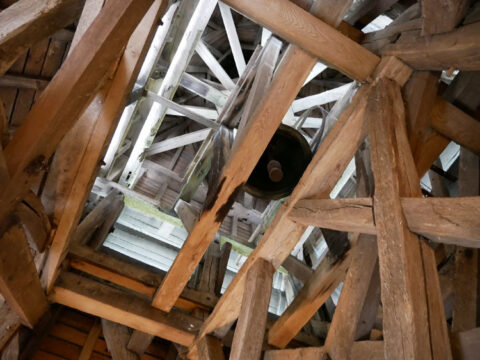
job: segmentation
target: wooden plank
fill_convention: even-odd
[[[299,80],[307,77],[310,69],[306,64],[312,64],[312,57],[295,48],[290,48],[280,63],[269,90],[263,97],[262,107],[258,108],[242,132],[235,140],[229,159],[223,170],[214,201],[208,202],[193,230],[189,235],[163,283],[156,295],[153,304],[154,306],[167,311],[172,307],[175,300],[187,282],[210,243],[240,190],[258,161],[291,103],[300,90],[301,84]]]
[[[433,0],[426,0],[421,2],[422,14],[422,35],[430,35],[449,32],[453,30],[460,22],[465,15],[472,0],[447,0],[440,3]]]
[[[78,151],[73,152],[69,145],[75,149],[76,142],[64,143],[67,149],[58,155],[61,168],[66,169],[67,178],[76,180],[67,183],[67,189],[54,204],[59,207],[58,211],[57,230],[54,237],[42,278],[49,288],[53,285],[56,274],[56,270],[63,258],[75,225],[80,217],[93,180],[108,142],[112,135],[125,103],[127,95],[131,90],[154,33],[156,21],[162,13],[162,0],[156,0],[131,37],[101,107],[91,115],[88,115],[86,122],[91,128],[92,137],[84,143]],[[113,24],[110,6],[116,7],[116,1],[109,1],[108,5],[104,8],[71,55],[67,59],[62,68],[70,61],[74,61],[83,44],[90,43],[89,37],[98,37],[95,28],[104,21]],[[127,21],[132,27],[136,25],[149,4],[130,3],[135,9],[133,14],[127,7],[123,13],[118,15],[118,26],[123,27],[122,23]],[[67,160],[63,156],[72,154],[77,161],[74,166],[70,167]],[[128,31],[133,31],[123,28],[121,37],[128,37]],[[64,207],[68,205],[69,211],[64,211]],[[122,7],[127,4],[122,1]]]
[[[224,360],[225,358],[222,348],[222,344],[220,340],[210,336],[208,336],[201,339],[198,343],[198,360]]]
[[[431,330],[429,320],[433,322],[429,307],[433,304],[428,297],[430,289],[428,284],[431,280],[422,263],[422,251],[418,238],[408,230],[403,219],[400,196],[416,175],[408,163],[409,146],[405,135],[395,127],[405,130],[405,115],[399,86],[388,80],[380,79],[372,91],[367,107],[366,115],[370,126],[371,159],[375,182],[375,193],[374,202],[381,277],[385,348],[385,356],[392,359],[415,358],[421,359],[440,358],[450,358],[448,339],[446,346],[439,341],[441,331],[436,332]],[[398,172],[399,166],[406,166],[407,176],[403,178]],[[440,309],[435,308],[433,312],[442,320],[442,316],[435,312]],[[411,182],[419,189],[418,177],[416,182]]]
[[[19,345],[19,332],[17,332],[10,340],[1,353],[1,360],[15,360],[19,359],[20,350]]]
[[[474,23],[462,27],[452,32],[446,34],[432,35],[420,37],[412,37],[396,43],[387,46],[381,51],[382,55],[389,55],[396,56],[416,70],[440,70],[452,68],[463,70],[480,70],[480,43],[477,35],[480,30],[480,23]]]
[[[307,348],[303,348],[283,350],[270,350],[265,352],[265,360],[290,360],[295,359],[310,360],[329,359],[327,349],[324,347],[311,347]],[[383,353],[384,346],[383,341],[363,341],[359,342],[354,342],[351,351],[351,359],[360,360],[381,360],[386,359]]]
[[[150,298],[154,295],[156,289],[161,283],[163,276],[152,272],[102,253],[96,252],[90,248],[82,246],[72,246],[70,253],[71,255],[70,264],[73,268],[94,276],[103,279]],[[208,310],[214,306],[216,298],[210,294],[206,294],[190,289],[184,289],[181,296],[174,305],[177,307],[191,312],[194,308],[200,308],[204,310]]]
[[[289,306],[270,329],[268,336],[268,343],[279,348],[284,348],[305,325],[319,308],[323,305],[344,278],[351,261],[353,251],[356,244],[352,243],[350,249],[340,258],[331,256],[327,256],[318,267]]]
[[[454,300],[452,316],[452,331],[456,332],[469,330],[476,327],[477,299],[478,275],[478,250],[474,249],[457,247],[455,255]],[[459,196],[471,195],[480,200],[480,161],[478,156],[463,148],[460,151],[458,180],[459,190]]]
[[[53,1],[47,0],[34,1],[26,0],[20,0],[13,5],[0,12],[0,24],[2,24],[0,32],[0,74],[4,74],[21,54],[34,44],[56,32],[58,30],[74,22],[79,13],[82,3],[81,1],[73,0],[57,0]]]
[[[39,280],[37,271],[26,239],[22,229],[19,225],[14,225],[7,230],[0,238],[0,247],[2,250],[0,253],[0,292],[10,306],[17,314],[25,325],[32,327],[37,323],[48,307],[47,301]]]
[[[94,324],[91,328],[86,339],[81,352],[79,356],[78,360],[89,360],[91,357],[93,353],[95,345],[100,335],[102,329],[100,323],[97,318]]]
[[[3,303],[0,307],[0,317],[2,320],[0,323],[0,352],[11,338],[21,326],[20,318],[18,316],[8,305],[7,303]]]
[[[48,85],[49,81],[48,79],[34,77],[22,75],[6,74],[0,77],[0,87],[9,87],[27,89],[38,90],[42,90]]]
[[[156,143],[152,144],[147,152],[147,156],[149,156],[168,151],[174,149],[182,147],[190,144],[200,142],[206,139],[211,129],[203,129],[174,137],[171,137]]]
[[[265,0],[252,2],[247,0],[226,0],[225,3],[248,18],[262,26],[267,28],[287,41],[300,47],[328,65],[337,69],[346,75],[356,80],[366,81],[380,61],[378,57],[314,16],[287,0]],[[363,66],[357,66],[360,62]]]
[[[98,251],[102,246],[117,220],[124,208],[125,204],[122,197],[116,199],[110,208],[106,215],[103,223],[97,230],[93,235],[90,241],[89,246]]]
[[[218,265],[218,269],[214,291],[215,295],[220,296],[221,294],[222,287],[227,270],[228,261],[231,253],[232,248],[232,244],[228,242],[223,244],[221,250],[220,257]]]
[[[480,155],[480,121],[476,120],[447,101],[439,97],[436,100],[430,115],[430,126],[444,136]]]
[[[155,336],[151,334],[146,333],[136,330],[134,330],[130,337],[129,341],[128,339],[127,349],[135,353],[140,357],[143,355],[152,342]]]
[[[249,270],[246,279],[240,314],[236,327],[230,355],[230,359],[234,360],[247,359],[255,360],[260,359],[266,324],[274,271],[272,264],[264,260],[256,262]]]
[[[370,284],[371,279],[376,267],[378,255],[377,250],[376,237],[362,234],[358,238],[356,246],[353,250],[351,263],[348,269],[334,315],[324,345],[331,359],[347,359],[351,356],[352,346],[355,340],[360,318]]]
[[[133,352],[127,349],[127,344],[129,340],[130,336],[128,328],[126,326],[104,319],[101,320],[103,333],[108,349],[112,356],[112,360],[138,360],[138,356]]]
[[[357,148],[364,138],[363,109],[367,88],[362,87],[356,94],[350,106],[344,112],[321,144],[312,161],[291,196],[282,206],[260,242],[239,271],[202,328],[200,335],[206,334],[236,319],[240,310],[240,300],[246,273],[256,260],[262,258],[271,260],[275,268],[279,267],[288,256],[307,227],[299,225],[288,219],[288,214],[298,200],[309,196],[328,197],[332,189],[354,155]],[[284,245],[278,248],[279,241]]]
[[[167,314],[153,308],[144,299],[110,287],[89,279],[70,273],[61,273],[50,297],[51,301],[127,326],[165,339],[188,347],[193,343],[195,330],[200,324],[198,320],[190,316],[175,310]]]

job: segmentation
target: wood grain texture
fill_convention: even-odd
[[[210,336],[206,336],[198,341],[198,360],[224,360],[225,358],[222,348],[222,342],[215,338]]]
[[[446,69],[453,68],[461,70],[480,70],[480,42],[478,38],[478,34],[480,30],[480,22],[464,26],[450,33],[420,37],[412,37],[396,43],[387,46],[381,51],[382,55],[389,55],[396,56],[416,70],[436,70],[440,71]]]
[[[422,16],[422,35],[430,35],[449,32],[453,30],[460,22],[465,15],[472,0],[425,0],[421,2]]]
[[[5,73],[20,55],[33,45],[43,39],[53,34],[58,30],[74,22],[78,15],[83,2],[76,0],[39,0],[35,1],[25,0],[20,0],[13,5],[0,12],[0,74]]]
[[[0,292],[7,302],[12,310],[14,310],[26,326],[33,327],[47,310],[48,306],[47,299],[41,286],[37,271],[24,233],[20,226],[14,225],[7,230],[0,238],[0,247],[2,250],[0,253]]]
[[[272,286],[273,276],[275,270],[269,261],[261,260],[255,263],[250,269],[247,275],[240,314],[236,327],[231,349],[230,360],[236,360],[247,359],[258,360],[260,358],[264,337]]]
[[[378,57],[339,32],[331,26],[335,26],[337,21],[328,21],[331,27],[311,14],[287,0],[263,0],[259,1],[237,0],[226,0],[226,4],[289,42],[302,48],[323,62],[356,80],[366,81],[380,61]],[[324,12],[324,18],[329,18],[328,11]]]
[[[130,335],[128,328],[126,326],[104,319],[101,320],[102,326],[102,330],[108,349],[112,356],[112,360],[138,360],[138,356],[133,352],[127,349],[127,345]]]
[[[131,335],[128,341],[127,349],[135,353],[140,357],[143,355],[152,342],[155,336],[151,334],[146,333],[136,330],[134,330]]]
[[[2,349],[8,342],[14,334],[20,327],[21,323],[20,319],[16,313],[9,307],[7,303],[3,303],[0,307],[0,318],[3,320],[0,323],[0,349]]]
[[[193,342],[195,336],[194,331],[200,326],[200,322],[195,318],[178,311],[174,310],[167,314],[151,307],[148,301],[142,298],[72,273],[62,273],[59,278],[50,296],[51,301],[133,328],[185,346],[190,346]]]

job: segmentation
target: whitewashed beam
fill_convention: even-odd
[[[203,41],[199,40],[195,49],[197,53],[202,59],[215,76],[225,88],[230,90],[234,88],[235,84],[211,52]]]
[[[184,106],[178,104],[173,101],[166,98],[158,95],[151,91],[147,91],[146,96],[150,99],[157,103],[159,103],[163,106],[167,107],[183,115],[196,122],[209,128],[217,129],[220,125],[216,122],[204,117],[193,111]]]
[[[197,95],[216,105],[217,108],[220,109],[224,106],[227,100],[228,96],[221,91],[199,79],[198,78],[187,73],[185,73],[181,79],[180,86]]]
[[[182,107],[187,110],[195,113],[207,119],[214,120],[218,119],[218,113],[216,110],[208,108],[196,106],[186,105]],[[171,108],[168,108],[166,115],[177,116],[185,116],[185,115]]]
[[[348,83],[337,88],[325,91],[321,93],[313,95],[303,98],[295,100],[292,105],[293,111],[296,113],[308,109],[312,107],[326,104],[338,100],[347,92],[351,85],[351,83]]]
[[[239,76],[242,74],[246,67],[246,64],[243,52],[240,43],[231,11],[228,6],[220,2],[219,7],[231,49],[235,63]]]
[[[195,50],[196,45],[199,40],[201,34],[207,25],[217,3],[217,0],[200,0],[197,5],[170,65],[163,81],[157,94],[166,98],[172,99],[187,66]],[[154,139],[167,111],[167,107],[155,102],[152,106],[140,132],[120,179],[120,184],[125,185],[130,187],[134,185],[141,168],[145,150],[149,148]]]
[[[149,156],[157,154],[188,145],[194,143],[202,141],[209,135],[210,129],[201,129],[203,130],[196,131],[171,138],[165,140],[157,143],[152,144],[150,148],[147,153],[147,156]]]
[[[269,30],[265,28],[262,28],[261,41],[261,46],[265,46],[268,40],[272,35],[272,32]]]

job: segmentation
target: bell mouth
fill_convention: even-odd
[[[281,124],[264,152],[245,185],[244,190],[253,196],[268,200],[277,200],[290,195],[300,179],[312,158],[312,152],[307,141],[298,131],[291,127]]]

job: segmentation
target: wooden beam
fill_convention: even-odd
[[[214,200],[207,203],[203,212],[191,233],[189,235],[156,296],[153,305],[164,310],[169,310],[187,282],[210,243],[240,190],[258,161],[291,103],[300,89],[302,81],[297,81],[307,77],[311,67],[304,65],[312,63],[312,57],[295,48],[290,48],[280,63],[269,90],[264,96],[261,102],[262,106],[258,108],[241,133],[236,139],[227,163],[223,169]],[[271,45],[278,49],[278,43]]]
[[[480,247],[480,226],[479,215],[480,197],[464,197],[462,198],[401,198],[401,204],[408,228],[413,232],[417,233],[437,242],[441,242],[472,247]],[[374,206],[371,198],[354,198],[350,199],[310,199],[300,200],[290,212],[291,219],[302,224],[328,228],[340,231],[353,232],[375,235],[377,232],[374,221]]]
[[[327,197],[330,193],[341,175],[354,155],[357,148],[364,138],[363,109],[367,88],[360,88],[349,107],[344,112],[321,144],[312,161],[291,196],[280,208],[276,216],[260,242],[239,271],[202,328],[200,335],[207,334],[220,327],[236,319],[240,311],[240,301],[246,274],[255,261],[262,258],[271,261],[275,268],[279,267],[288,256],[307,227],[296,224],[288,218],[288,214],[298,200],[310,196]],[[282,248],[277,247],[279,242],[283,244]]]
[[[260,359],[265,330],[273,278],[274,270],[272,264],[264,260],[259,260],[249,270],[246,279],[240,315],[236,327],[230,355],[230,359],[234,360],[249,359],[256,360]]]
[[[165,339],[189,347],[193,342],[195,336],[194,332],[200,324],[198,320],[181,312],[174,310],[167,314],[153,308],[144,299],[72,273],[62,273],[59,278],[50,296],[51,301],[130,327]]]
[[[389,55],[396,56],[416,70],[441,70],[453,68],[460,70],[480,70],[480,42],[477,35],[480,30],[480,22],[478,22],[461,27],[453,32],[445,34],[434,35],[419,37],[410,37],[404,40],[387,46],[381,51],[382,55]]]
[[[86,273],[133,291],[144,296],[152,298],[156,289],[162,283],[163,276],[115,258],[111,256],[96,252],[90,248],[82,246],[72,246],[70,253],[71,257],[70,262],[70,266],[75,269]],[[210,294],[206,294],[192,289],[184,289],[181,296],[174,305],[189,312],[196,308],[207,310],[212,309],[217,299]]]
[[[133,352],[127,349],[127,344],[130,337],[129,331],[127,327],[123,325],[104,319],[101,320],[103,333],[108,350],[111,354],[113,360],[138,360],[138,356]]]
[[[25,89],[42,90],[49,84],[49,80],[41,78],[38,78],[21,75],[6,74],[0,77],[0,87],[9,87]]]
[[[157,154],[188,145],[194,143],[200,142],[206,139],[211,129],[204,129],[196,131],[174,137],[169,138],[153,144],[151,146],[147,152],[147,156],[149,156]]]
[[[473,360],[477,359],[480,349],[480,328],[478,327],[473,329],[465,331],[452,333],[451,337],[452,341],[452,348],[454,353],[455,359],[469,360]]]
[[[155,31],[155,26],[163,11],[163,0],[156,0],[129,40],[119,64],[117,70],[105,95],[103,103],[98,104],[99,108],[92,108],[94,114],[89,114],[82,125],[86,125],[92,136],[77,148],[75,138],[78,134],[73,132],[73,142],[63,143],[65,147],[58,155],[59,169],[58,175],[64,173],[57,178],[52,179],[55,194],[56,185],[55,180],[67,178],[65,191],[54,202],[58,216],[56,232],[52,242],[42,279],[51,289],[56,276],[56,272],[66,252],[74,227],[78,222],[93,181],[107,144],[111,137],[138,73]],[[113,52],[113,46],[122,46],[117,41],[117,37],[121,37],[124,46],[128,37],[146,11],[151,1],[141,2],[122,2],[117,8],[118,2],[112,0],[106,5],[62,67],[64,69],[67,63],[83,55],[82,44],[86,46],[93,41],[89,38],[94,37],[96,41],[102,35],[95,29],[107,22],[110,26],[116,24],[117,28],[112,29],[108,36],[104,38],[107,42],[108,52]],[[117,49],[115,55],[111,54],[112,58],[116,58],[121,50]],[[108,40],[111,35],[116,39],[113,43]],[[65,157],[76,160],[69,163]],[[122,9],[121,14],[112,11]],[[80,71],[76,66],[74,72]],[[134,8],[132,13],[129,6]],[[121,27],[122,31],[116,35]],[[59,79],[59,72],[55,78]]]
[[[425,258],[418,238],[408,230],[403,218],[400,196],[408,188],[410,192],[416,187],[420,192],[418,178],[413,168],[413,163],[406,134],[405,116],[400,88],[393,82],[381,78],[373,89],[367,105],[366,118],[370,127],[371,160],[375,181],[375,192],[374,203],[380,266],[384,326],[385,356],[391,359],[400,359],[407,358],[416,359],[451,358],[443,310],[443,306],[439,310],[435,296],[440,294],[439,286],[435,289],[435,283],[430,274],[423,264]],[[441,325],[443,317],[443,327],[435,329],[430,328],[437,322]],[[406,173],[404,177],[398,171],[403,168]],[[435,320],[431,317],[436,316],[440,320]],[[438,294],[432,292],[438,290]]]
[[[480,155],[480,121],[473,118],[450,103],[439,97],[436,100],[430,115],[430,126],[444,136],[474,152]]]
[[[328,65],[337,69],[346,75],[356,80],[366,81],[380,61],[378,57],[314,16],[288,0],[265,0],[252,2],[247,0],[226,0],[225,3],[248,18],[262,26],[267,28],[287,41],[300,47]],[[325,19],[332,15],[324,15]],[[357,66],[360,62],[363,66]]]
[[[13,225],[0,238],[0,272],[0,292],[10,306],[17,314],[25,325],[32,327],[38,322],[43,314],[47,311],[48,305],[46,297],[40,283],[35,265],[23,230],[19,225]]]
[[[37,42],[53,34],[67,25],[72,24],[77,17],[81,8],[82,1],[74,0],[41,0],[37,1],[21,0],[0,12],[0,75],[4,74],[21,54]]]
[[[290,360],[295,359],[310,360],[329,359],[328,352],[326,347],[311,347],[307,348],[303,348],[282,350],[270,350],[265,352],[265,360]],[[382,360],[387,358],[383,355],[384,345],[383,341],[361,341],[359,342],[354,342],[351,351],[351,359],[360,360]]]
[[[19,336],[19,332],[17,332],[10,340],[6,346],[4,348],[2,352],[0,347],[1,359],[2,360],[15,360],[19,359],[20,351]]]
[[[225,358],[222,348],[222,345],[221,341],[211,336],[207,336],[199,340],[198,345],[198,360],[224,360]]]
[[[294,300],[270,329],[268,337],[268,343],[279,348],[284,348],[305,325],[319,308],[323,305],[344,278],[351,261],[353,251],[356,244],[352,243],[350,248],[340,259],[332,256],[327,256],[314,272],[309,280],[303,287]]]
[[[422,14],[422,35],[430,35],[449,32],[453,30],[460,22],[465,15],[472,0],[451,0],[443,1],[440,3],[434,0],[426,0],[421,2]]]
[[[136,330],[134,330],[130,337],[129,341],[128,339],[127,349],[135,353],[141,358],[145,352],[152,342],[155,336],[151,334],[146,333]]]
[[[21,321],[17,314],[11,309],[7,303],[3,303],[0,307],[0,317],[2,320],[0,323],[0,352],[8,342],[21,326]]]
[[[80,354],[78,360],[90,360],[91,357],[93,353],[95,346],[96,343],[99,338],[102,328],[98,319],[96,319],[93,325],[90,330],[83,346]]]

